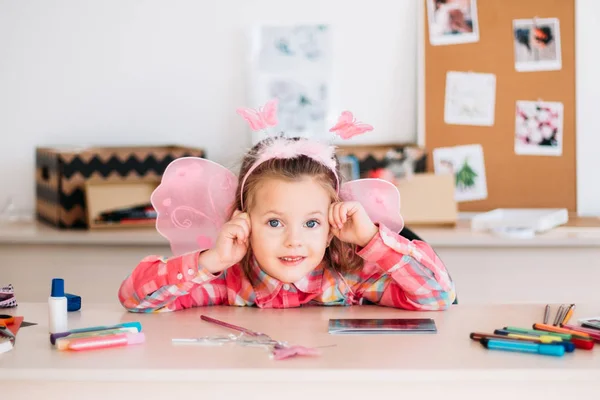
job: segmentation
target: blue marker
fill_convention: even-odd
[[[549,344],[541,344],[535,343],[514,341],[495,339],[481,339],[480,341],[483,346],[491,350],[499,350],[519,352],[534,353],[545,355],[558,356],[563,356],[565,353],[565,347],[561,345]]]

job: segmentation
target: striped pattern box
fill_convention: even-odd
[[[125,147],[54,148],[46,147],[36,148],[36,213],[38,220],[62,229],[88,228],[86,211],[84,187],[87,180],[104,180],[108,182],[155,182],[160,179],[168,164],[177,158],[189,156],[206,158],[204,149],[179,146],[131,146]]]

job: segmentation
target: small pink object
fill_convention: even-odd
[[[257,110],[249,108],[239,108],[235,111],[246,120],[250,126],[251,129],[255,131],[266,129],[268,127],[272,127],[278,125],[277,114],[277,107],[278,101],[276,98],[269,101],[262,107]]]
[[[315,348],[310,348],[302,346],[291,346],[289,347],[278,348],[272,351],[273,359],[278,360],[286,359],[291,357],[298,356],[320,356],[321,352]]]
[[[357,122],[352,112],[348,111],[345,111],[341,113],[337,123],[329,131],[335,133],[343,139],[349,139],[354,136],[368,132],[373,130],[372,126],[368,124],[360,122]]]

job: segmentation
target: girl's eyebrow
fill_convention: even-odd
[[[263,215],[270,214],[283,215],[285,214],[275,210],[269,210],[265,212],[264,211]],[[325,214],[321,211],[317,211],[319,210],[308,213],[306,214],[309,215],[313,215],[318,214],[324,216]]]
[[[264,211],[263,215],[270,214],[274,214],[281,215],[283,214],[275,210],[269,210],[265,212]]]

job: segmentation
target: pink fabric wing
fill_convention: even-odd
[[[347,140],[354,136],[368,132],[373,130],[373,127],[371,125],[357,122],[353,114],[349,111],[345,111],[341,113],[337,123],[329,131],[335,133],[343,139]]]
[[[396,186],[390,182],[380,179],[359,179],[344,183],[339,194],[344,201],[356,201],[360,202],[373,222],[380,223],[384,225],[393,231],[398,233],[404,228],[404,222],[400,212],[400,193]]]
[[[261,116],[263,121],[266,126],[272,127],[278,125],[277,112],[278,99],[274,98],[266,103],[261,112]]]
[[[234,201],[237,182],[235,175],[225,167],[206,159],[193,157],[184,157],[175,160],[167,166],[160,184],[152,193],[151,200],[153,206],[157,212],[156,230],[169,241],[174,255],[180,255],[188,252],[212,247],[221,228],[226,221]]]
[[[353,123],[354,119],[354,118],[353,114],[349,111],[345,111],[343,112],[342,112],[338,119],[338,122],[328,131],[333,132],[334,132],[344,128]]]
[[[373,130],[373,126],[366,124],[355,124],[342,128],[339,132],[338,130],[338,135],[343,139],[349,139],[357,135],[365,133]]]
[[[253,109],[247,108],[238,108],[236,111],[239,115],[243,117],[250,126],[251,130],[257,131],[266,128],[266,125],[262,119],[259,112]]]

